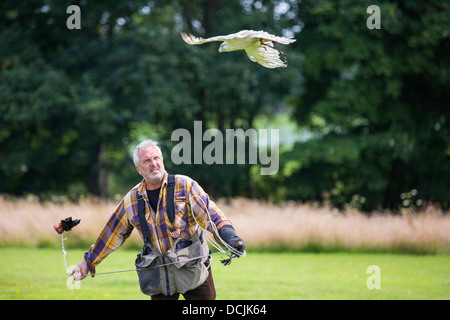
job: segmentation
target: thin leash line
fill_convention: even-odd
[[[138,268],[126,270],[118,271],[105,272],[92,274],[90,275],[96,275],[107,274],[116,273],[127,272],[145,270],[154,269],[170,265],[173,265],[179,263],[179,261],[174,261],[176,262],[164,263],[166,264],[161,264],[148,268]],[[188,262],[202,258],[203,258],[214,255],[221,254],[223,254],[220,252],[215,252],[217,253],[212,253],[205,256],[201,256],[188,259],[182,262]]]
[[[195,221],[200,228],[204,231],[203,233],[205,236],[207,243],[212,244],[210,245],[220,252],[210,253],[210,254],[192,258],[185,260],[187,262],[206,257],[219,254],[223,254],[229,257],[231,262],[233,255],[237,257],[246,257],[246,251],[242,252],[239,251],[228,244],[220,237],[218,230],[216,226],[213,222],[207,206],[201,197],[197,195],[191,195],[191,198],[195,197],[199,198],[203,205],[207,214],[208,221],[205,224],[205,228],[202,228],[198,222],[193,211],[193,205],[191,200],[191,213]],[[152,269],[175,264],[180,262],[176,261],[170,263],[158,265],[150,268],[139,268],[124,270],[105,272],[91,274],[91,276],[100,275],[129,272],[135,272],[141,270],[145,270]],[[66,257],[66,253],[63,241],[67,239],[61,233],[61,244],[63,256],[65,270],[67,275],[71,277],[67,269]],[[225,250],[216,242],[214,238],[209,235],[207,229],[211,223],[211,228],[216,235],[223,245],[227,250]]]
[[[139,271],[144,270],[154,269],[162,267],[179,263],[179,261],[175,261],[175,262],[157,265],[149,268],[139,268],[124,270],[117,271],[103,272],[91,274],[89,275],[93,276],[98,275],[102,275],[118,273],[131,272],[135,272]],[[211,253],[205,256],[201,256],[192,258],[185,260],[185,262],[189,262],[195,260],[209,256],[217,255],[218,254],[222,254],[222,252],[214,252],[216,253]],[[66,268],[66,275],[71,276],[68,272]],[[86,277],[90,274],[85,275],[82,274],[82,276],[86,276]]]
[[[179,263],[181,261],[176,261],[168,263],[167,263],[154,266],[150,268],[139,268],[124,270],[106,272],[102,272],[91,274],[91,276],[100,275],[129,272],[134,272],[142,270],[154,269],[162,267]],[[64,240],[67,240],[67,238],[64,238],[63,234],[61,235],[62,249],[64,265],[67,276],[71,277],[71,275],[68,271],[67,267],[66,258],[67,253],[65,250],[64,244]],[[188,262],[202,258],[204,258],[210,256],[221,254],[223,254],[223,252],[215,252],[213,253],[209,253],[208,255],[204,255],[187,259],[182,262]],[[86,276],[88,275],[84,275],[82,276]]]
[[[65,250],[64,244],[64,240],[68,239],[66,238],[64,238],[63,233],[61,233],[61,245],[63,257],[64,265],[66,274],[70,277],[70,275],[67,269],[66,256],[67,252]]]

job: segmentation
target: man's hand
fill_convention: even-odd
[[[83,261],[76,265],[73,269],[70,275],[72,277],[76,280],[83,280],[88,275],[89,271],[87,264],[85,260],[83,260]]]

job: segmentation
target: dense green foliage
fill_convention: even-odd
[[[297,144],[295,150],[283,160],[297,168],[289,177],[281,176],[280,184],[286,186],[288,198],[316,198],[325,190],[334,204],[341,206],[352,198],[357,200],[363,197],[366,201],[358,204],[364,208],[383,207],[396,208],[401,200],[400,194],[416,189],[418,198],[437,201],[445,206],[449,204],[448,188],[450,179],[449,108],[450,25],[446,21],[450,13],[450,3],[435,1],[411,1],[377,2],[381,10],[381,29],[369,30],[363,22],[368,16],[360,2],[350,1],[312,1],[310,5],[303,4],[299,15],[305,26],[299,37],[302,41],[304,92],[294,102],[295,117],[299,123],[307,126],[316,134],[316,139]]]
[[[145,137],[157,138],[163,148],[167,171],[191,175],[211,194],[217,196],[247,196],[285,200],[326,200],[340,207],[349,202],[362,210],[383,207],[398,208],[402,201],[400,194],[417,189],[417,199],[436,202],[448,208],[448,192],[450,147],[448,114],[449,82],[449,4],[441,1],[378,1],[381,12],[381,29],[370,30],[366,26],[368,3],[348,0],[332,1],[175,0],[66,1],[4,0],[0,5],[0,193],[68,194],[72,199],[86,192],[105,197],[125,192],[139,181],[130,158],[130,150]],[[287,111],[309,138],[296,142],[293,148],[280,148],[280,171],[274,176],[260,176],[255,165],[173,165],[170,160],[171,133],[179,127],[192,131],[194,120],[203,121],[203,129],[254,128],[260,116],[272,118]],[[294,36],[298,42],[281,49],[288,54],[288,69],[269,70],[249,61],[243,52],[218,54],[218,43],[190,46],[181,40],[180,31],[187,31],[203,37],[236,32],[243,29],[265,30],[278,35]],[[68,30],[66,8],[73,3],[81,8],[81,29]]]

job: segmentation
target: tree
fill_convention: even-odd
[[[127,134],[130,120],[136,116],[133,104],[145,108],[141,92],[145,82],[136,65],[140,61],[130,60],[140,49],[140,43],[123,34],[127,20],[143,1],[120,2],[111,7],[106,1],[80,2],[82,18],[82,30],[71,30],[66,27],[67,9],[71,2],[49,1],[44,5],[39,1],[20,2],[4,1],[1,9],[2,43],[1,56],[3,69],[1,75],[2,136],[0,140],[2,164],[0,176],[5,183],[1,191],[16,193],[31,192],[36,193],[49,192],[67,193],[73,185],[81,185],[94,195],[107,196],[107,186],[108,152],[122,148],[121,138]]]
[[[415,1],[377,2],[381,12],[381,29],[367,29],[366,22],[370,15],[365,10],[371,4],[347,0],[335,1],[319,1],[302,1],[298,15],[304,26],[300,35],[304,56],[303,64],[304,90],[295,101],[295,116],[299,124],[306,127],[313,133],[314,139],[296,145],[293,151],[284,157],[284,169],[287,174],[279,177],[277,183],[285,185],[286,198],[322,200],[325,193],[340,208],[356,194],[366,200],[361,206],[367,210],[381,207],[397,209],[400,205],[400,194],[415,188],[421,199],[440,203],[445,208],[450,204],[447,189],[450,178],[450,149],[448,107],[450,26],[445,22],[450,12],[450,4],[439,1]]]
[[[279,18],[273,19],[274,6],[272,2],[233,2],[221,0],[207,1],[109,1],[35,1],[19,2],[6,0],[1,3],[0,20],[2,46],[0,50],[0,106],[2,115],[0,133],[0,182],[0,191],[18,194],[29,192],[38,194],[48,192],[69,193],[75,190],[79,193],[86,192],[105,197],[109,194],[108,178],[124,186],[114,189],[124,191],[136,183],[136,174],[129,157],[129,149],[142,138],[141,133],[153,133],[169,151],[173,144],[170,140],[171,132],[177,128],[192,128],[194,120],[204,121],[204,128],[250,128],[257,115],[270,110],[283,99],[293,85],[290,79],[298,76],[296,69],[288,69],[275,72],[250,63],[244,53],[219,55],[214,44],[200,48],[188,46],[180,39],[180,31],[191,31],[201,36],[233,32],[247,28],[263,29],[280,34],[289,22]],[[193,173],[202,184],[218,195],[230,196],[250,193],[249,167],[227,166],[222,167],[204,166],[171,167],[169,162],[169,169],[187,174]],[[66,23],[70,15],[65,12],[69,5],[79,5],[81,17],[81,29],[68,29]],[[289,61],[296,61],[294,54]]]

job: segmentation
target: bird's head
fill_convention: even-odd
[[[223,42],[220,46],[218,51],[221,52],[225,52],[230,51],[230,48],[227,42]]]

